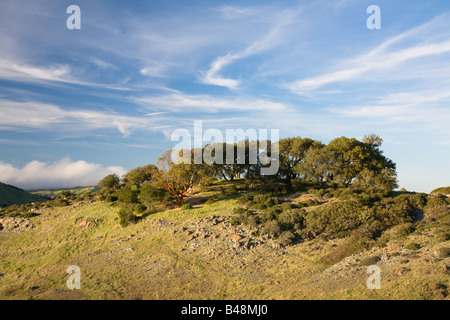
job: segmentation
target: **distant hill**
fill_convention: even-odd
[[[438,188],[430,192],[433,194],[439,194],[450,195],[450,186],[448,187],[444,187]]]
[[[78,195],[82,194],[95,192],[101,189],[100,187],[96,186],[89,186],[87,187],[77,187],[66,189],[43,190],[36,190],[30,191],[30,193],[36,196],[44,197],[50,199],[55,199],[60,197],[62,191],[69,191],[74,195]]]
[[[3,207],[15,204],[24,204],[34,202],[40,202],[47,200],[37,195],[34,195],[16,187],[2,183],[0,181],[0,207]]]

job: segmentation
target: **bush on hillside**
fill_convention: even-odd
[[[296,237],[295,236],[293,232],[289,231],[282,231],[280,235],[277,240],[277,243],[283,246],[287,246],[293,244],[294,241]]]
[[[265,224],[262,231],[264,235],[265,234],[266,234],[273,238],[278,238],[282,231],[281,226],[279,222],[275,220],[271,220],[266,223]]]
[[[271,220],[277,220],[278,218],[278,217],[282,211],[282,209],[278,208],[270,208],[263,210],[259,215],[262,222],[264,223]]]
[[[139,202],[138,195],[139,193],[137,187],[133,185],[128,185],[121,188],[116,192],[116,196],[118,197],[118,201],[128,204],[135,204]]]
[[[305,217],[306,213],[303,209],[290,209],[292,210],[287,210],[280,213],[278,217],[278,221],[279,221],[283,230],[291,230],[298,231],[304,228],[305,226],[305,220],[304,215]]]
[[[139,192],[139,196],[138,197],[140,202],[146,205],[150,205],[162,203],[166,203],[172,200],[172,197],[169,192],[168,192],[163,189],[159,189],[154,186],[150,183],[145,183],[147,184],[142,185]]]
[[[147,209],[147,207],[145,205],[138,203],[134,206],[134,212],[135,212],[139,214],[144,213]]]
[[[138,219],[134,214],[132,210],[128,208],[123,208],[118,211],[119,220],[119,224],[124,227],[130,224],[135,223],[136,223]]]
[[[186,203],[181,206],[181,210],[188,210],[193,209],[192,205],[188,203]]]

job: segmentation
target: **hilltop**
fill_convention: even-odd
[[[432,191],[430,192],[433,194],[440,194],[448,196],[450,196],[450,186],[448,187],[443,187],[435,189]]]
[[[158,207],[158,212],[143,215],[137,220],[125,226],[119,224],[121,204],[102,199],[101,193],[72,196],[65,199],[66,203],[50,201],[34,208],[34,215],[26,215],[30,207],[24,206],[14,211],[3,210],[0,215],[2,250],[0,254],[0,298],[5,299],[304,299],[448,299],[450,261],[449,254],[450,240],[448,223],[449,211],[448,199],[418,194],[396,196],[390,200],[393,215],[396,209],[392,203],[425,199],[421,210],[412,221],[397,224],[387,229],[374,241],[359,246],[353,234],[334,236],[326,231],[308,232],[309,225],[321,226],[314,218],[326,209],[328,213],[353,201],[313,191],[272,195],[273,202],[266,201],[266,208],[255,202],[261,186],[256,189],[246,189],[242,180],[232,182],[220,181],[187,196],[184,208]],[[270,221],[286,221],[283,212],[302,212],[308,222],[302,229],[304,234],[290,243],[280,241],[280,237],[273,236],[265,230],[266,225],[242,218],[266,216],[278,209],[282,212]],[[69,290],[66,286],[68,265],[78,265],[81,270],[81,290]],[[367,289],[367,266],[373,264],[381,268],[381,290]]]
[[[100,190],[85,189],[77,194],[69,190],[60,191],[55,199],[40,203],[10,206],[0,210],[0,297],[10,299],[319,299],[449,299],[450,247],[450,199],[444,193],[429,194],[395,190],[398,186],[395,163],[383,155],[380,136],[368,135],[361,141],[344,137],[337,138],[326,144],[307,138],[287,138],[279,141],[279,159],[273,156],[267,144],[259,155],[260,160],[270,158],[270,167],[252,156],[254,144],[248,141],[227,145],[216,145],[217,149],[241,149],[229,163],[195,163],[187,156],[212,150],[193,150],[183,153],[185,162],[172,162],[172,150],[166,151],[155,165],[151,164],[131,170],[122,177],[112,173],[98,182]],[[82,289],[71,291],[66,285],[68,266],[80,267]],[[368,288],[368,266],[380,273],[381,288],[377,289]],[[276,174],[267,176],[261,173],[276,164],[280,166]],[[257,160],[252,164],[241,158]]]
[[[15,204],[21,204],[46,201],[44,198],[37,195],[34,195],[16,187],[2,183],[0,181],[0,207],[3,207]]]

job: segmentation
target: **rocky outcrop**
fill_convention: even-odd
[[[0,232],[4,233],[11,232],[22,232],[31,230],[33,227],[31,223],[28,219],[17,218],[11,217],[5,217],[0,219]]]

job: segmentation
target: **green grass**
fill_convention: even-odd
[[[74,195],[79,195],[87,193],[92,193],[97,191],[101,188],[97,186],[89,186],[87,187],[78,187],[66,189],[44,190],[38,190],[30,191],[30,193],[34,195],[51,199],[54,199],[60,197],[62,191],[69,191]]]
[[[450,195],[450,186],[448,187],[443,187],[435,189],[432,191],[430,192],[433,194],[439,194]]]
[[[24,204],[34,202],[41,202],[47,200],[37,195],[34,195],[16,187],[4,184],[0,182],[0,207],[5,206],[16,204]]]
[[[236,253],[230,246],[220,228],[224,226],[224,222],[209,228],[219,236],[219,240],[206,239],[189,241],[184,228],[194,231],[213,215],[224,220],[233,216],[233,209],[241,207],[234,196],[221,196],[212,204],[195,204],[191,210],[173,209],[152,214],[133,224],[123,227],[119,226],[118,215],[119,207],[107,202],[98,201],[91,203],[87,201],[75,202],[65,207],[41,208],[38,215],[29,218],[34,227],[31,231],[19,233],[0,233],[1,248],[0,253],[0,299],[130,299],[237,299],[437,299],[438,297],[430,287],[431,283],[441,283],[448,287],[450,283],[444,267],[447,260],[435,261],[434,253],[441,248],[449,248],[450,242],[444,243],[433,236],[433,228],[424,230],[422,234],[410,233],[401,238],[390,239],[384,248],[390,256],[389,264],[373,259],[383,254],[378,248],[356,250],[359,259],[351,263],[339,262],[331,266],[320,263],[322,258],[345,246],[349,238],[328,240],[319,238],[298,243],[283,249],[277,249],[271,245],[271,240],[266,240],[263,245]],[[369,290],[366,286],[366,265],[377,262],[381,269],[381,290]],[[81,267],[81,290],[68,290],[65,282],[68,276],[65,271],[70,264]],[[191,196],[216,196],[216,187],[232,184],[223,182],[211,186],[208,191]],[[402,250],[407,243],[420,243],[422,249],[413,253]],[[82,220],[95,221],[90,227],[80,227]],[[408,268],[404,275],[397,275],[397,268]],[[214,260],[208,257],[212,249],[218,253]],[[410,261],[406,265],[400,262],[406,258]],[[237,226],[238,233],[246,234]],[[33,291],[29,287],[39,287]]]

